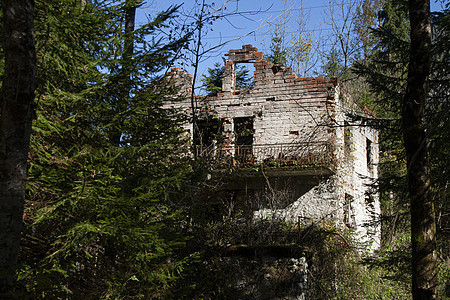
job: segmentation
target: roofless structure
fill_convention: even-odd
[[[378,249],[380,241],[380,226],[375,221],[381,210],[377,193],[372,190],[372,183],[378,176],[378,131],[363,122],[354,120],[369,113],[353,103],[351,97],[336,79],[317,77],[298,78],[290,68],[264,60],[263,53],[248,44],[239,49],[230,50],[224,68],[222,91],[215,96],[196,97],[197,128],[191,123],[185,123],[186,131],[190,133],[195,145],[196,154],[214,160],[218,171],[233,168],[234,183],[227,188],[234,190],[236,196],[260,204],[253,211],[255,218],[282,218],[287,221],[307,223],[331,220],[340,225],[355,229],[362,242],[366,242],[369,249]],[[193,77],[176,67],[165,75],[186,95],[186,101],[167,103],[167,107],[177,107],[185,111],[186,115],[193,116],[189,95]],[[249,88],[241,89],[236,85],[236,64],[254,64],[254,85]],[[280,195],[278,199],[272,199],[269,205],[267,194],[269,190],[274,194]]]

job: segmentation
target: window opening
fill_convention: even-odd
[[[345,194],[344,213],[344,220],[343,220],[345,225],[350,228],[354,228],[355,224],[355,218],[352,206],[353,198],[351,195],[347,194]]]
[[[344,123],[344,153],[346,158],[348,158],[351,152],[351,132],[349,123],[346,120]]]
[[[236,159],[243,160],[247,160],[252,159],[252,150],[254,130],[254,117],[238,117],[234,119],[235,146],[235,155]]]
[[[369,171],[372,171],[373,166],[372,141],[366,138],[366,157],[367,167]]]
[[[235,73],[235,89],[239,91],[250,89],[254,86],[254,72],[255,68],[253,62],[249,61],[248,63],[238,63],[234,64],[236,65],[234,69]]]
[[[216,118],[204,118],[206,119],[201,119],[196,122],[198,128],[194,131],[195,135],[194,138],[196,142],[195,144],[199,146],[197,150],[199,155],[202,154],[204,155],[213,151],[215,144],[221,144],[223,141],[223,120]]]
[[[279,65],[275,65],[272,67],[272,71],[274,75],[281,71],[282,69],[283,68]]]

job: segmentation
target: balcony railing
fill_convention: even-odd
[[[326,167],[330,168],[334,163],[333,151],[331,145],[326,142],[310,142],[306,143],[272,144],[237,145],[219,146],[212,145],[208,147],[197,147],[197,156],[212,159],[217,165],[230,165],[238,167],[250,167],[261,164],[270,167],[320,167]]]

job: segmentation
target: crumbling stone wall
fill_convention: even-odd
[[[293,172],[288,168],[268,176],[261,177],[259,183],[249,188],[261,191],[279,189],[276,185],[271,186],[271,180],[284,177],[291,178],[291,188],[307,191],[293,198],[287,206],[257,209],[254,215],[260,217],[281,217],[291,221],[297,221],[299,217],[310,222],[318,222],[325,219],[333,219],[336,223],[356,229],[363,242],[373,243],[369,248],[375,249],[379,246],[380,232],[379,226],[365,227],[364,225],[375,220],[380,211],[377,193],[370,193],[370,184],[377,178],[378,150],[378,140],[377,131],[361,122],[352,122],[349,115],[366,113],[357,108],[336,79],[327,79],[323,77],[298,78],[290,68],[264,60],[263,53],[250,45],[246,45],[239,49],[230,50],[225,64],[222,91],[213,97],[196,97],[197,109],[196,113],[199,118],[208,115],[224,121],[223,134],[226,145],[233,145],[236,141],[236,120],[243,117],[252,118],[253,130],[252,143],[254,147],[258,145],[283,145],[287,144],[310,145],[317,143],[327,143],[327,150],[333,159],[333,165],[328,166],[329,172],[299,171]],[[236,65],[240,63],[254,63],[254,86],[246,89],[236,88]],[[176,78],[182,93],[188,94],[192,79],[189,74],[179,69],[173,69],[166,76]],[[190,100],[166,104],[183,109],[187,115],[191,115]],[[192,124],[186,124],[186,129],[193,134]],[[257,162],[264,162],[265,157]]]
[[[372,250],[380,248],[381,230],[381,226],[379,222],[380,210],[379,196],[376,190],[376,180],[378,176],[379,148],[378,134],[377,130],[369,126],[363,121],[352,121],[353,117],[358,111],[352,104],[350,95],[340,94],[336,101],[337,105],[336,118],[336,122],[345,126],[336,126],[336,157],[337,165],[335,178],[337,178],[337,189],[336,194],[341,207],[339,211],[341,213],[345,212],[344,206],[347,204],[346,195],[350,197],[351,201],[350,206],[350,214],[352,215],[351,226],[355,231],[361,242],[365,243],[366,247]],[[338,217],[342,220],[344,216]]]
[[[299,142],[330,141],[334,139],[332,131],[325,126],[330,123],[328,112],[334,109],[334,96],[337,86],[337,80],[328,80],[323,77],[298,78],[289,68],[269,62],[262,58],[263,54],[247,44],[243,49],[231,50],[228,56],[229,60],[225,63],[222,92],[215,97],[208,97],[204,99],[197,97],[198,115],[207,113],[221,119],[229,120],[224,129],[231,143],[234,141],[233,119],[240,117],[254,117],[254,144],[270,144]],[[255,85],[250,90],[238,90],[235,85],[235,77],[236,63],[254,62],[255,68],[254,79]],[[187,82],[190,78],[188,74],[178,69],[172,69],[168,76],[181,79],[181,82]],[[191,116],[189,98],[183,103],[175,103],[171,105],[184,108],[187,114]]]

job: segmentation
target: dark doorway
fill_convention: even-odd
[[[195,141],[198,148],[197,150],[199,155],[204,155],[212,151],[216,143],[219,144],[223,141],[223,120],[216,118],[205,118],[197,121],[197,130],[194,131],[195,135],[194,136]]]
[[[254,130],[254,117],[239,117],[234,119],[235,146],[235,156],[237,159],[244,160],[252,159],[252,150]]]

